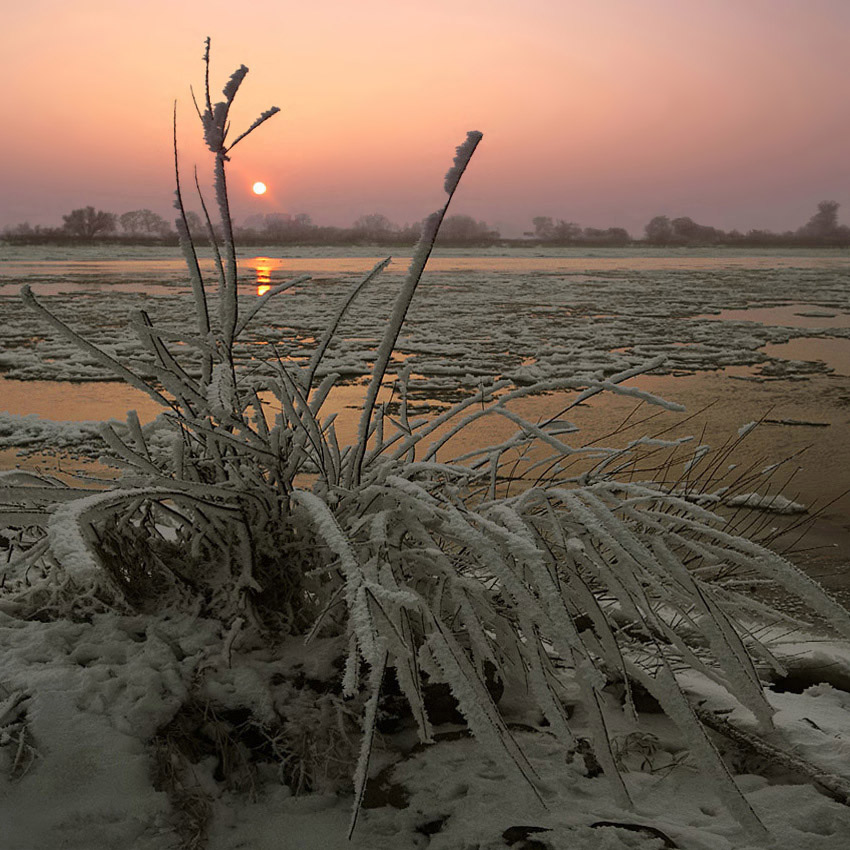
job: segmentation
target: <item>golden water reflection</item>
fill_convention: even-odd
[[[267,257],[256,257],[251,261],[256,272],[257,278],[256,282],[257,286],[257,296],[261,297],[271,289],[271,272],[277,261]]]

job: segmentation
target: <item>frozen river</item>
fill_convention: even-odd
[[[827,504],[817,528],[830,564],[850,555],[850,422],[850,256],[844,251],[744,252],[726,250],[660,252],[496,249],[484,252],[445,251],[430,262],[398,346],[397,363],[409,367],[414,401],[426,414],[500,376],[522,383],[549,378],[607,376],[663,356],[665,364],[631,383],[686,406],[687,414],[664,411],[637,426],[656,410],[634,413],[635,400],[605,396],[572,412],[579,443],[605,438],[614,443],[643,434],[695,435],[694,444],[724,445],[747,422],[765,420],[725,463],[740,468],[795,457],[781,469],[788,496],[808,505]],[[86,337],[121,358],[133,358],[142,373],[150,366],[127,325],[134,310],[145,309],[156,323],[180,330],[192,324],[192,303],[181,258],[169,249],[67,250],[0,248],[0,464],[56,462],[40,452],[23,462],[15,446],[49,450],[92,436],[84,428],[53,427],[51,422],[120,418],[132,407],[148,420],[158,412],[149,399],[109,380],[109,373],[76,351],[22,305],[17,290],[27,282],[44,303]],[[381,258],[378,249],[309,249],[284,256],[278,248],[241,255],[240,288],[244,307],[273,285],[306,273],[313,278],[276,297],[246,332],[238,355],[244,369],[261,375],[276,356],[296,361],[306,357],[345,291]],[[344,382],[331,401],[342,414],[341,437],[351,432],[366,370],[408,262],[402,255],[359,299],[329,357],[325,371],[338,373]],[[526,399],[522,412],[528,416],[550,417],[565,403],[564,393]],[[501,435],[481,431],[469,438],[481,441]],[[778,487],[779,473],[768,486]]]

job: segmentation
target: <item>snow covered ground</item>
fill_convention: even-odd
[[[351,800],[346,794],[316,793],[294,798],[272,764],[257,766],[238,788],[221,781],[220,770],[228,751],[215,745],[233,728],[210,711],[204,720],[207,749],[194,752],[187,798],[203,799],[210,850],[388,850],[535,847],[621,850],[675,847],[691,850],[743,850],[760,846],[786,850],[845,850],[850,839],[850,808],[822,794],[800,776],[717,739],[737,785],[770,834],[749,834],[727,813],[689,753],[688,743],[663,714],[644,714],[638,727],[625,725],[614,693],[609,695],[610,729],[634,808],[615,803],[610,785],[591,760],[567,759],[564,748],[521,704],[509,708],[514,733],[541,779],[542,800],[484,754],[457,724],[438,727],[438,743],[423,748],[402,734],[388,735],[352,842],[346,840]],[[171,761],[186,758],[177,735],[163,737],[161,730],[185,699],[199,670],[206,670],[206,690],[222,704],[280,705],[286,687],[268,687],[270,667],[285,681],[307,656],[296,646],[274,652],[238,647],[227,663],[219,628],[202,619],[97,616],[87,623],[21,621],[0,613],[0,806],[4,850],[98,850],[178,848],[179,837],[162,779]],[[813,684],[799,692],[769,692],[778,727],[769,739],[819,767],[825,775],[850,782],[850,694],[827,684]],[[828,677],[850,679],[848,648],[829,644],[819,647],[786,639],[781,651],[801,666],[804,654],[812,653],[810,669],[829,669]],[[754,727],[752,716],[696,675],[687,684],[710,707],[745,729]],[[578,713],[570,722],[580,733],[587,723]],[[309,706],[304,706],[302,723],[316,722]],[[150,742],[160,730],[155,757]],[[523,845],[521,836],[543,842]]]

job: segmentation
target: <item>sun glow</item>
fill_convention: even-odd
[[[257,195],[262,195],[267,192],[267,188],[266,184],[260,181],[256,181],[252,187],[252,191]]]

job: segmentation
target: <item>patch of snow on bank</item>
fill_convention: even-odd
[[[806,505],[791,500],[779,494],[771,495],[764,495],[756,493],[747,493],[725,498],[725,504],[732,507],[740,507],[755,508],[779,514],[787,514],[806,513],[808,509]]]
[[[45,419],[33,414],[23,416],[0,412],[0,448],[19,448],[27,452],[49,452],[72,449],[81,454],[99,454],[106,448],[99,431],[101,423],[97,421],[60,421]]]

